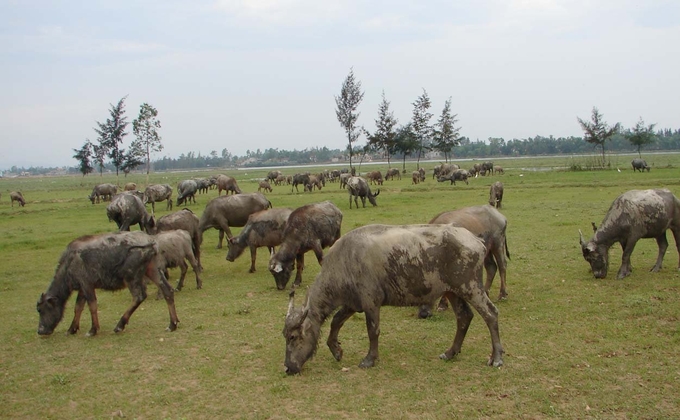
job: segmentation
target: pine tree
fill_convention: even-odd
[[[98,127],[94,129],[99,136],[99,140],[101,147],[107,151],[107,155],[110,159],[116,169],[116,173],[117,177],[123,165],[125,159],[124,150],[122,147],[124,137],[129,133],[125,132],[128,124],[125,114],[125,101],[128,96],[124,96],[115,106],[111,104],[110,112],[110,116],[105,123],[96,122]]]
[[[352,145],[358,138],[361,132],[357,125],[357,121],[360,114],[356,111],[365,94],[361,90],[361,82],[356,80],[353,72],[353,68],[350,68],[350,71],[342,85],[340,96],[336,96],[335,99],[337,108],[336,113],[337,118],[341,125],[346,130],[348,141],[348,148],[350,160],[350,168],[352,168],[352,161],[353,149]]]
[[[448,162],[448,154],[451,153],[454,147],[460,145],[460,127],[455,127],[455,125],[458,121],[456,118],[457,114],[451,114],[451,97],[445,103],[442,113],[435,126],[434,137],[434,148],[445,154],[445,161]]]
[[[641,116],[639,120],[633,129],[628,131],[625,136],[630,142],[630,143],[636,147],[640,158],[641,156],[641,147],[645,145],[653,143],[656,139],[656,135],[654,133],[654,129],[657,124],[651,124],[648,126],[646,126]]]
[[[593,106],[591,117],[591,122],[585,121],[577,117],[578,121],[585,133],[584,139],[585,141],[601,148],[602,154],[602,159],[601,166],[605,167],[605,142],[620,131],[620,124],[618,123],[611,127],[603,121],[603,117],[599,112],[597,108]]]
[[[92,143],[88,140],[87,140],[80,149],[73,149],[74,152],[76,152],[73,156],[79,163],[79,170],[84,176],[94,171],[91,160],[93,156],[92,151]]]
[[[419,170],[419,162],[422,155],[423,151],[429,149],[432,132],[432,127],[428,124],[433,114],[428,111],[431,106],[431,103],[428,95],[425,89],[423,89],[423,94],[413,103],[412,130],[418,143],[417,167]]]
[[[157,119],[158,111],[152,106],[144,102],[140,107],[139,116],[133,122],[133,132],[137,139],[132,144],[131,148],[143,150],[146,163],[146,182],[148,183],[150,168],[150,157],[152,152],[159,152],[163,150],[162,140],[158,132],[161,127],[161,122]]]

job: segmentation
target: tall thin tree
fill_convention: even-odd
[[[641,116],[639,120],[633,129],[628,131],[625,136],[630,142],[634,146],[636,147],[640,158],[641,158],[641,147],[645,145],[653,143],[656,139],[654,131],[656,124],[651,124],[647,127]]]
[[[383,90],[382,95],[382,100],[379,107],[378,119],[375,120],[376,126],[376,132],[369,138],[369,142],[376,148],[383,151],[387,158],[388,162],[388,169],[390,166],[390,160],[396,149],[396,141],[397,133],[395,129],[398,122],[390,108],[390,102],[386,100],[385,94]]]
[[[601,148],[602,157],[601,166],[604,167],[606,162],[605,155],[605,147],[606,141],[612,139],[610,138],[620,131],[620,124],[618,123],[611,127],[603,121],[603,116],[599,112],[597,108],[593,107],[591,115],[591,121],[586,121],[576,117],[585,134],[584,139],[587,142]]]
[[[152,106],[147,103],[143,103],[140,107],[139,116],[133,122],[133,132],[136,137],[132,144],[131,149],[140,149],[144,151],[146,163],[146,182],[148,185],[149,179],[151,153],[155,152],[159,152],[163,150],[162,140],[158,132],[161,127],[161,123],[158,119],[158,111]]]
[[[347,134],[349,155],[350,159],[350,167],[352,170],[352,161],[353,149],[352,145],[358,138],[361,132],[360,127],[356,124],[360,113],[356,112],[360,103],[363,99],[364,93],[361,89],[361,82],[355,79],[352,67],[342,85],[341,94],[335,98],[337,108],[336,113],[337,118],[341,125],[345,130]]]
[[[428,150],[432,132],[432,127],[428,124],[433,114],[428,111],[431,106],[431,102],[425,89],[423,89],[423,94],[413,103],[412,130],[418,143],[417,168],[419,170],[419,162],[423,152],[423,150]]]
[[[87,139],[83,145],[80,149],[73,149],[74,152],[76,152],[73,156],[79,163],[79,170],[84,176],[94,171],[94,167],[92,165],[92,146],[93,146],[89,139]]]
[[[116,169],[116,175],[119,176],[119,171],[122,167],[125,159],[124,149],[121,147],[125,136],[128,134],[126,130],[128,123],[125,115],[125,103],[127,96],[121,98],[115,106],[112,103],[109,111],[110,117],[103,123],[96,121],[98,128],[94,128],[95,132],[99,135],[99,143],[106,148],[108,156]]]
[[[460,127],[455,127],[455,125],[458,121],[456,118],[457,114],[451,114],[451,97],[445,103],[445,104],[441,114],[436,124],[433,134],[434,145],[435,149],[445,154],[445,161],[448,162],[448,154],[451,153],[454,147],[460,145]]]

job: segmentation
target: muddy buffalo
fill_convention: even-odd
[[[358,199],[361,199],[364,209],[366,200],[367,198],[372,206],[377,206],[376,197],[380,194],[379,188],[376,193],[372,193],[367,181],[363,177],[350,176],[347,180],[347,188],[349,195],[349,200],[350,210],[352,207],[352,200],[354,200],[355,206],[358,210]]]
[[[457,320],[457,330],[451,347],[439,356],[444,360],[449,360],[459,353],[473,316],[469,304],[482,316],[490,332],[492,349],[488,364],[495,367],[503,365],[503,351],[499,333],[497,309],[484,292],[482,282],[485,248],[482,242],[468,230],[452,226],[414,225],[408,226],[368,225],[351,231],[338,240],[329,251],[315,281],[309,288],[305,305],[297,310],[294,306],[294,293],[291,293],[283,334],[286,341],[285,365],[287,374],[299,373],[306,361],[313,356],[317,348],[322,324],[339,307],[332,320],[327,344],[336,361],[342,359],[343,351],[338,340],[339,332],[345,322],[357,312],[364,312],[369,340],[369,351],[358,366],[365,368],[374,366],[378,358],[378,341],[380,333],[380,306],[416,306],[429,303],[444,294],[451,300]]]
[[[199,231],[204,232],[211,228],[219,229],[219,241],[217,247],[219,250],[222,246],[225,232],[228,239],[233,237],[230,227],[243,227],[247,222],[250,215],[257,212],[272,207],[270,202],[262,193],[247,193],[249,194],[227,195],[215,198],[208,203],[200,219],[199,226]]]
[[[629,275],[632,270],[630,258],[637,241],[644,238],[655,238],[658,245],[658,252],[657,261],[650,271],[656,272],[661,269],[664,255],[668,247],[666,232],[669,228],[674,235],[676,246],[680,253],[680,201],[668,189],[652,189],[648,190],[631,190],[619,196],[613,202],[599,227],[593,223],[594,235],[587,243],[584,239],[582,233],[579,229],[581,247],[583,256],[590,265],[595,278],[606,278],[609,263],[608,252],[610,247],[616,243],[621,244],[623,250],[621,266],[616,277],[621,279]]]
[[[133,296],[133,302],[123,315],[113,331],[118,332],[123,331],[133,313],[147,297],[145,277],[149,278],[162,292],[167,304],[170,315],[170,322],[167,331],[175,331],[179,321],[176,313],[172,288],[156,266],[158,248],[153,238],[143,232],[121,232],[80,237],[69,244],[60,259],[53,279],[46,292],[41,295],[37,303],[39,318],[38,335],[48,335],[52,333],[63,317],[66,304],[73,291],[78,292],[75,304],[75,316],[68,330],[68,334],[74,334],[80,329],[80,317],[87,302],[93,323],[87,336],[95,336],[100,328],[98,317],[95,289],[112,290],[120,290],[127,287]]]
[[[114,221],[117,225],[120,231],[129,231],[131,226],[135,224],[139,224],[141,230],[145,231],[153,226],[155,221],[148,213],[141,199],[135,195],[131,194],[118,194],[112,200],[107,207],[106,211],[109,221]]]

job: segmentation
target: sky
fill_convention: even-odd
[[[126,115],[130,123],[138,116],[140,104],[147,103],[158,109],[164,150],[153,157],[175,157],[191,151],[205,155],[225,149],[239,157],[258,149],[299,150],[316,147],[344,149],[347,145],[345,132],[337,120],[335,99],[351,68],[364,91],[358,123],[373,132],[383,91],[400,125],[410,122],[415,100],[426,91],[431,100],[432,124],[437,120],[448,97],[462,134],[474,140],[583,135],[576,117],[588,119],[595,105],[608,123],[631,127],[641,118],[662,128],[680,129],[680,2],[673,0],[479,0],[475,1],[331,0],[211,0],[85,1],[0,0],[0,171],[15,166],[76,166],[73,150],[98,137],[93,128],[108,118],[110,106],[126,96]],[[123,147],[133,139],[131,123]]]

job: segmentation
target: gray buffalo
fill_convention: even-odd
[[[350,176],[347,180],[347,188],[349,195],[349,200],[350,210],[352,207],[352,200],[354,200],[355,206],[358,209],[358,199],[361,198],[363,207],[365,208],[366,198],[373,206],[377,206],[376,197],[380,194],[379,188],[376,193],[372,193],[367,181],[363,177]]]
[[[91,314],[92,324],[88,336],[96,335],[100,328],[98,317],[95,289],[112,290],[120,290],[127,287],[133,297],[133,303],[124,313],[114,330],[118,333],[124,329],[133,313],[147,297],[145,277],[149,278],[161,291],[167,303],[170,315],[170,324],[167,331],[175,331],[179,321],[175,310],[173,290],[162,273],[157,268],[158,247],[152,237],[143,232],[122,232],[80,237],[69,244],[60,259],[53,279],[46,292],[41,295],[37,303],[39,318],[38,335],[50,335],[62,319],[66,304],[73,291],[78,292],[75,304],[75,316],[68,330],[68,334],[74,334],[80,329],[80,317],[87,302]]]
[[[113,196],[117,194],[118,187],[113,184],[106,183],[97,185],[93,188],[92,193],[88,197],[92,204],[98,203],[101,201],[111,200]]]
[[[247,222],[250,215],[257,212],[272,207],[270,202],[262,193],[250,193],[246,194],[237,194],[221,196],[215,198],[209,202],[200,218],[199,225],[199,231],[204,232],[211,228],[219,229],[219,240],[217,248],[221,250],[225,232],[228,239],[233,237],[230,227],[243,227]]]
[[[283,333],[286,342],[285,365],[287,374],[297,374],[316,351],[322,324],[339,307],[332,320],[327,344],[336,361],[342,359],[343,351],[338,340],[339,331],[345,322],[357,312],[364,312],[369,340],[369,351],[358,366],[365,368],[374,366],[378,358],[378,341],[380,333],[380,306],[416,306],[428,303],[445,294],[451,300],[457,320],[457,330],[451,347],[439,356],[446,361],[459,354],[467,331],[473,317],[470,305],[482,316],[490,332],[492,349],[488,364],[495,367],[503,365],[503,353],[498,324],[498,310],[484,292],[482,282],[485,248],[482,242],[468,230],[452,226],[414,225],[409,226],[367,225],[347,233],[330,248],[315,282],[309,287],[305,305],[297,310],[294,306],[294,292],[291,293]]]
[[[155,212],[155,202],[167,201],[166,210],[171,210],[173,205],[172,202],[172,189],[169,184],[154,184],[146,187],[144,193],[144,197],[143,202],[147,203],[151,203],[152,209],[152,214],[156,213]]]
[[[502,183],[498,181],[490,185],[490,190],[489,205],[493,206],[499,209],[502,207],[502,203],[504,188]]]
[[[677,247],[680,253],[680,201],[668,189],[652,189],[648,190],[631,190],[617,197],[612,204],[599,227],[593,223],[594,235],[587,243],[584,239],[582,233],[579,229],[581,247],[583,256],[589,263],[595,278],[606,278],[609,263],[608,252],[610,247],[618,242],[623,248],[622,263],[616,278],[621,279],[629,275],[632,270],[630,258],[637,241],[643,238],[655,238],[658,245],[658,256],[655,264],[650,271],[656,272],[661,269],[664,255],[668,247],[666,232],[669,228],[673,233]]]
[[[634,171],[638,171],[643,172],[645,169],[648,173],[649,172],[651,168],[648,166],[645,160],[637,158],[636,158],[631,161],[631,164]]]
[[[155,222],[151,215],[149,215],[142,201],[137,195],[131,194],[121,194],[115,196],[109,204],[106,210],[109,221],[115,221],[120,231],[129,231],[131,226],[135,224],[139,224],[141,230],[145,231],[153,227]]]

